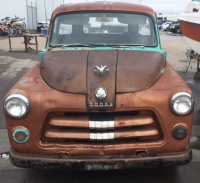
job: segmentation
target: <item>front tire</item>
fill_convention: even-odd
[[[176,33],[180,34],[181,33],[181,29],[179,28],[177,28],[176,31]]]

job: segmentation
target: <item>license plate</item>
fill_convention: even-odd
[[[109,170],[116,169],[117,165],[117,163],[109,164],[105,164],[107,163],[103,164],[94,164],[92,163],[88,164],[90,163],[85,163],[85,170]]]

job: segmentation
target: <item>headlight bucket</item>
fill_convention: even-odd
[[[13,94],[9,95],[6,99],[4,103],[4,109],[5,111],[10,117],[18,119],[22,119],[22,118],[26,117],[29,112],[31,108],[31,102],[24,96],[20,94]]]
[[[182,140],[186,138],[188,134],[188,130],[183,126],[178,126],[174,128],[173,133],[173,137],[178,140]]]
[[[14,131],[13,136],[14,141],[21,144],[27,142],[29,140],[30,136],[28,131],[24,129],[18,129]]]
[[[192,97],[189,93],[185,92],[181,92],[176,94],[172,97],[171,102],[171,108],[174,113],[178,115],[182,115],[181,116],[189,114],[192,110],[194,106],[194,101]]]

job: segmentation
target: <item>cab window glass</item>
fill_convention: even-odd
[[[114,13],[74,13],[72,14],[63,14],[56,17],[54,21],[54,26],[50,42],[52,45],[63,44],[71,44],[78,43],[82,44],[101,45],[129,45],[136,46],[134,45],[157,46],[157,38],[155,29],[154,22],[150,16],[140,14]]]

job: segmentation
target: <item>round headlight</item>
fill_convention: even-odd
[[[5,110],[8,115],[14,118],[24,118],[29,112],[31,107],[31,103],[30,102],[25,96],[18,94],[13,94],[9,96],[8,96],[6,100],[5,99],[4,108]]]
[[[192,108],[193,110],[194,103],[193,99],[189,93],[183,92],[181,92],[176,94],[172,97],[171,102],[171,107],[174,113],[180,115],[185,115],[191,112]]]

